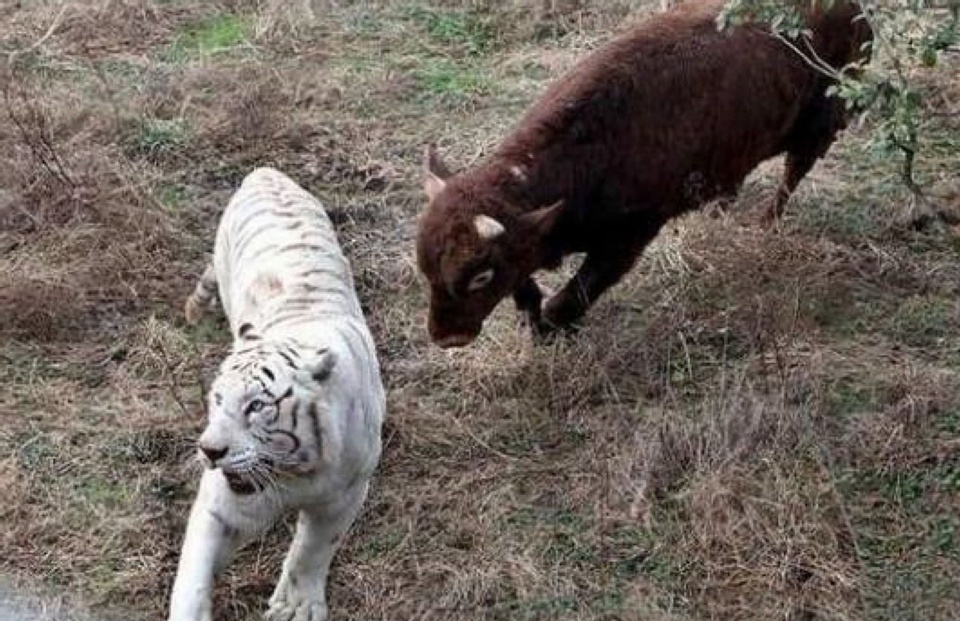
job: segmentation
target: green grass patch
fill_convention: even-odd
[[[938,417],[936,425],[938,431],[949,436],[956,436],[960,437],[960,408],[948,410],[944,412]]]
[[[17,464],[25,471],[29,472],[46,471],[42,468],[51,463],[55,463],[60,451],[51,437],[40,432],[31,430],[17,434],[13,438],[12,445],[8,449],[15,457]]]
[[[955,300],[931,295],[918,295],[903,299],[884,325],[884,330],[897,341],[914,347],[930,347],[943,345],[946,339],[956,336],[958,328],[958,312]]]
[[[494,614],[495,619],[527,620],[567,618],[570,613],[576,613],[580,608],[578,600],[572,597],[551,597],[549,598],[532,598],[507,602],[499,606]]]
[[[105,58],[92,65],[99,74],[109,79],[112,83],[119,82],[125,85],[135,85],[140,86],[145,78],[148,68],[141,64],[127,59],[119,58]]]
[[[153,160],[160,159],[180,149],[187,143],[189,132],[187,125],[180,119],[161,119],[149,117],[141,120],[135,127],[126,140],[127,152],[134,156],[138,156]]]
[[[493,91],[492,82],[475,67],[468,64],[460,64],[445,60],[434,60],[412,73],[418,84],[421,100],[438,99],[453,103],[463,102],[477,96],[486,95]]]
[[[390,530],[386,531],[374,532],[368,534],[360,543],[357,553],[358,557],[364,560],[368,561],[383,557],[388,554],[402,544],[406,537],[406,533],[398,530]]]
[[[188,192],[188,188],[182,184],[176,183],[165,183],[157,190],[156,197],[166,210],[173,213],[178,213],[182,211],[185,205]]]
[[[230,336],[229,323],[218,305],[216,310],[211,309],[206,311],[200,322],[186,330],[185,334],[188,341],[197,347],[213,344],[221,344],[229,342]],[[197,279],[201,275],[203,268],[198,266]]]
[[[74,490],[81,495],[83,504],[109,510],[117,510],[129,507],[136,496],[135,492],[125,484],[124,480],[116,480],[97,477],[90,477],[81,480]]]
[[[458,48],[471,55],[476,55],[486,53],[494,49],[497,40],[496,31],[491,21],[475,11],[439,10],[422,6],[413,6],[405,9],[405,13],[422,27],[426,34],[435,42],[449,47]]]
[[[177,36],[164,53],[164,60],[171,62],[183,62],[230,52],[247,42],[253,31],[251,18],[234,14],[224,14],[215,16],[189,28]]]
[[[844,197],[833,197],[816,200],[807,200],[793,208],[788,207],[788,217],[796,217],[800,229],[825,235],[834,239],[847,241],[864,238],[877,238],[884,234],[893,215],[888,206],[872,201],[851,201]]]
[[[846,416],[857,413],[875,410],[878,405],[876,387],[870,384],[866,378],[859,377],[855,378],[844,377],[839,379],[827,388],[826,397],[826,403],[827,411],[832,415]]]

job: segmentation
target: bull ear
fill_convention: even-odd
[[[310,385],[308,384],[322,382],[328,378],[337,361],[336,354],[329,349],[325,348],[318,351],[316,355],[306,361],[297,372],[296,377],[300,383]]]
[[[452,176],[449,170],[440,157],[436,149],[436,145],[430,144],[425,151],[424,160],[424,188],[429,200],[433,200],[442,191],[446,185],[446,179]]]
[[[546,234],[553,230],[556,225],[563,210],[563,201],[562,199],[551,205],[534,210],[520,217],[520,222],[524,228],[531,229],[541,234]]]

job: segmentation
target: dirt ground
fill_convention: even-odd
[[[413,231],[421,199],[420,160],[424,144],[434,140],[457,168],[472,165],[506,133],[533,97],[581,55],[660,4],[634,1],[364,2],[289,3],[249,0],[0,1],[0,378],[0,573],[66,595],[104,615],[135,621],[163,618],[189,505],[195,488],[194,442],[204,423],[201,396],[229,342],[222,319],[187,328],[180,311],[210,249],[218,215],[241,178],[258,164],[279,167],[321,198],[335,221],[377,343],[389,393],[384,458],[362,516],[335,562],[329,591],[332,619],[369,620],[953,620],[960,603],[960,238],[949,226],[916,231],[901,223],[909,199],[890,160],[869,147],[870,121],[849,129],[793,197],[779,231],[760,227],[760,205],[773,191],[779,161],[762,167],[727,216],[692,215],[669,226],[625,281],[597,304],[576,336],[535,348],[507,303],[497,310],[477,344],[451,353],[429,345],[424,327],[425,298],[414,266]],[[960,169],[960,57],[924,76],[937,89],[916,171],[925,187],[950,188]],[[218,585],[217,620],[257,620],[276,579],[292,526],[288,522],[242,553]]]

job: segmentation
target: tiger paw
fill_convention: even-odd
[[[266,621],[326,621],[328,616],[327,606],[324,601],[303,597],[298,593],[288,592],[278,593],[271,598],[269,608],[265,616]]]
[[[167,621],[212,621],[212,613],[211,606],[208,604],[191,611],[181,610],[171,610]]]

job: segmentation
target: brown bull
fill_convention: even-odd
[[[785,173],[768,213],[776,218],[793,190],[846,124],[843,101],[825,95],[833,80],[760,25],[719,32],[716,23],[721,1],[694,1],[648,20],[586,57],[533,105],[521,122],[484,164],[469,172],[452,176],[432,149],[427,153],[425,188],[429,202],[420,219],[417,242],[418,264],[430,285],[429,333],[437,345],[463,346],[476,338],[487,315],[509,294],[536,330],[564,327],[582,316],[593,302],[628,271],[665,222],[712,199],[734,197],[744,179],[761,161],[786,152]],[[837,69],[867,57],[871,32],[856,4],[839,0],[828,10],[814,10],[805,14],[817,60]],[[537,269],[558,267],[566,254],[585,251],[586,258],[575,276],[541,307],[542,294],[531,276]]]

